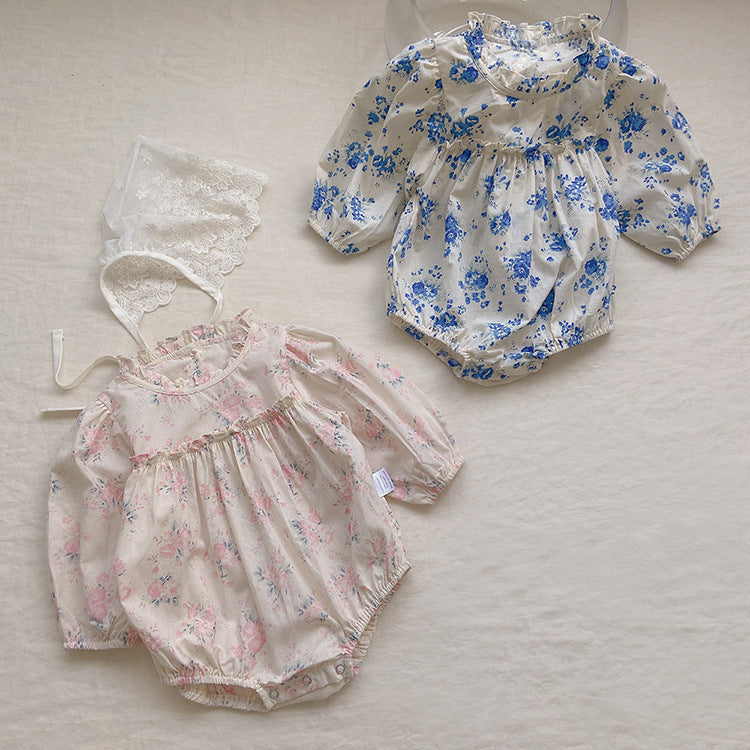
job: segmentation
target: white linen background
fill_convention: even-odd
[[[2,439],[0,552],[1,746],[11,748],[178,748],[750,748],[750,449],[748,434],[750,172],[747,52],[750,6],[745,0],[632,0],[628,51],[655,67],[688,118],[712,170],[722,201],[722,230],[680,265],[620,240],[614,333],[552,358],[541,373],[490,390],[459,381],[429,353],[385,320],[384,309],[385,244],[359,257],[342,259],[305,225],[317,158],[355,91],[387,60],[383,39],[384,3],[367,0],[286,1],[0,0],[0,190]],[[220,157],[266,172],[270,179],[260,199],[261,225],[248,242],[246,262],[225,279],[225,312],[230,315],[249,305],[261,318],[322,328],[379,352],[414,380],[442,408],[467,462],[433,509],[393,504],[414,567],[383,613],[359,676],[334,697],[263,715],[198,706],[159,682],[143,647],[109,652],[67,653],[62,648],[49,598],[44,526],[48,470],[72,418],[41,418],[42,407],[89,402],[113,374],[112,367],[98,370],[74,392],[64,394],[52,382],[49,330],[65,328],[67,374],[73,375],[100,353],[131,353],[135,345],[110,312],[97,286],[101,207],[137,133],[205,155]],[[211,299],[182,286],[171,305],[145,317],[144,334],[151,342],[209,318]]]

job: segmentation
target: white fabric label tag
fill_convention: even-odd
[[[376,491],[380,497],[383,497],[394,489],[394,485],[385,468],[383,468],[378,471],[374,472],[372,476]]]

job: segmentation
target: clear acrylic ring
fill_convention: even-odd
[[[576,4],[549,1],[523,0],[523,7],[517,2],[486,2],[478,7],[465,0],[421,0],[419,8],[416,0],[387,0],[385,15],[385,45],[390,58],[395,57],[408,45],[439,33],[453,33],[464,22],[470,10],[487,11],[513,22],[543,19],[529,17],[530,12],[541,13],[547,16],[547,20],[554,17],[572,14],[571,10],[565,7]],[[608,11],[601,30],[601,35],[622,49],[626,45],[628,26],[627,0],[610,0]],[[574,12],[587,12],[583,7]]]

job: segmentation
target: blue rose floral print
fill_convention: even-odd
[[[471,13],[466,27],[455,34],[412,45],[370,80],[356,96],[320,159],[309,224],[335,248],[348,255],[363,251],[388,238],[393,247],[387,267],[390,289],[387,315],[451,367],[458,376],[491,385],[536,371],[551,354],[606,333],[613,327],[614,251],[620,233],[658,254],[683,259],[704,238],[719,230],[718,202],[707,164],[699,153],[687,122],[652,69],[599,37],[600,19],[587,15],[534,24],[513,25],[489,15]]]

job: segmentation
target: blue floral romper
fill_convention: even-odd
[[[492,385],[536,371],[549,355],[604,334],[612,329],[613,253],[620,232],[654,252],[682,259],[706,236],[718,231],[718,203],[707,164],[700,155],[687,122],[654,72],[599,36],[600,19],[589,15],[561,18],[554,22],[514,25],[485,14],[470,14],[468,25],[456,35],[436,37],[410,46],[358,91],[320,160],[309,224],[335,248],[346,255],[364,251],[386,239],[393,239],[388,268],[390,283],[387,312],[391,320],[429,348],[461,377]]]

